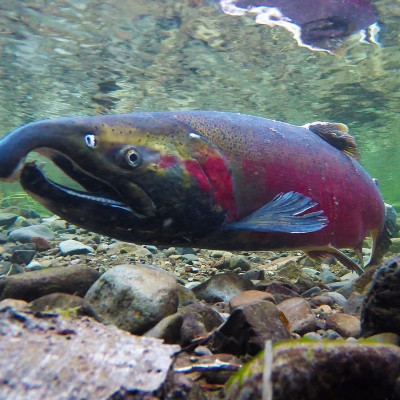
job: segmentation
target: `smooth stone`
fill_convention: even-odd
[[[330,271],[329,267],[325,266],[321,268],[323,269],[322,270],[319,275],[319,279],[322,283],[326,284],[330,284],[334,282],[336,282],[340,280],[335,274]]]
[[[214,337],[212,351],[217,352],[229,353],[237,355],[242,355],[247,354],[254,355],[263,349],[267,340],[271,340],[274,342],[290,338],[290,334],[282,320],[277,306],[268,301],[260,301],[246,306],[240,307],[235,309],[224,324],[215,332]]]
[[[48,241],[54,240],[55,236],[53,232],[47,227],[43,225],[33,225],[29,226],[15,229],[10,232],[8,237],[10,241],[18,241],[24,243],[29,242],[33,238],[40,237]]]
[[[90,253],[94,253],[94,252],[93,248],[75,240],[67,240],[59,243],[59,249],[62,255],[66,256],[69,255],[86,254]]]
[[[299,277],[300,276],[306,276],[302,271],[302,269],[298,266],[297,262],[299,258],[298,256],[289,256],[284,258],[284,260],[279,259],[277,273],[280,277],[283,277],[289,279],[295,279]]]
[[[278,282],[274,282],[267,284],[265,287],[265,291],[272,294],[274,297],[276,301],[276,303],[279,303],[289,298],[298,297],[299,297],[299,294],[295,292],[295,291],[288,288],[285,284]]]
[[[243,277],[250,280],[263,280],[265,277],[265,271],[256,269],[253,269],[248,271],[243,274]]]
[[[360,336],[360,320],[356,317],[351,315],[340,313],[335,313],[337,314],[332,314],[327,317],[326,322],[327,329],[331,329],[335,331],[343,337],[347,338],[348,337],[354,337],[356,338]]]
[[[243,256],[241,255],[237,255],[239,256],[234,255],[234,256],[230,258],[229,265],[229,269],[234,270],[239,269],[242,271],[249,271],[251,267],[251,263]]]
[[[307,290],[301,294],[301,297],[306,297],[304,298],[311,297],[314,295],[318,295],[322,293],[322,289],[321,288],[317,286],[313,286],[313,287]]]
[[[324,296],[323,294],[321,295],[316,296],[312,298],[311,297],[310,303],[314,306],[328,305],[331,307],[333,306],[334,302],[334,301],[331,297],[327,296]]]
[[[197,255],[196,251],[192,248],[186,247],[185,248],[177,247],[176,250],[177,254],[181,255],[190,254]]]
[[[243,306],[259,301],[264,301],[262,300],[269,301],[275,304],[275,300],[272,294],[256,290],[249,290],[240,293],[232,298],[229,302],[230,310],[232,311],[237,308]]]
[[[355,281],[341,281],[339,282],[335,282],[327,285],[329,289],[330,290],[338,293],[343,295],[346,298],[350,297],[351,294],[354,290],[354,285]]]
[[[178,254],[177,250],[173,247],[171,247],[169,248],[165,250],[164,249],[164,253],[165,257],[169,257],[173,255],[178,255]]]
[[[31,261],[30,263],[25,266],[25,270],[28,271],[32,271],[39,270],[43,269],[43,267],[39,262],[35,261]]]
[[[12,309],[18,311],[24,310],[28,309],[28,302],[21,300],[9,298],[8,298],[1,301],[0,302],[0,312],[2,312],[6,310],[7,309]]]
[[[307,277],[305,277],[301,276],[296,279],[295,284],[298,288],[299,289],[299,293],[303,293],[308,290],[318,285],[311,279]]]
[[[364,295],[361,294],[356,292],[353,292],[347,300],[344,306],[343,307],[343,312],[350,315],[355,315],[359,318],[361,313],[361,309],[364,299]]]
[[[280,400],[302,399],[311,400],[354,400],[358,399],[379,400],[394,400],[400,398],[400,388],[398,378],[400,374],[400,350],[397,346],[368,343],[359,344],[346,342],[308,341],[297,342],[290,341],[276,344],[269,356],[273,362],[267,366],[271,369],[271,381],[268,385],[272,392],[269,399]],[[232,377],[229,383],[225,388],[225,399],[236,400],[261,399],[266,386],[264,372],[265,356],[261,354],[247,363],[245,367]]]
[[[319,271],[312,268],[306,267],[301,268],[301,270],[308,275],[306,276],[308,276],[313,279],[317,279],[320,272]]]
[[[99,272],[91,268],[82,266],[70,266],[68,267],[60,267],[48,268],[41,270],[10,276],[0,281],[0,300],[7,298],[21,299],[29,302],[42,296],[56,292],[60,292],[72,294],[76,294],[83,297],[89,288],[100,276]]]
[[[347,300],[342,294],[335,292],[324,292],[324,296],[327,296],[333,299],[333,300],[337,305],[342,307],[346,304]]]
[[[315,332],[308,332],[303,335],[303,338],[310,340],[319,341],[323,340],[322,339],[321,335]]]
[[[12,251],[11,262],[19,264],[25,264],[25,265],[29,264],[32,260],[36,253],[36,245],[32,243],[26,243],[24,244],[12,246],[10,248],[11,253]]]
[[[40,215],[35,211],[28,208],[16,206],[9,206],[11,207],[7,207],[2,211],[4,212],[16,214],[25,218],[36,219],[40,218]]]
[[[0,213],[0,227],[8,228],[9,227],[13,224],[18,217],[18,215],[11,213]]]
[[[193,261],[199,261],[199,257],[195,254],[188,253],[190,254],[182,254],[180,258],[185,261],[191,264],[193,264]]]
[[[229,302],[234,296],[246,290],[253,289],[254,285],[250,281],[231,272],[224,272],[226,273],[217,274],[208,280],[200,284],[192,289],[198,299],[206,301],[208,303],[213,303],[221,301],[225,301]]]
[[[298,333],[299,335],[303,335],[305,333],[314,331],[316,327],[316,323],[314,315],[308,302],[304,298],[300,297],[296,297],[285,300],[278,304],[278,310],[283,313],[287,321],[288,328],[290,332]]]
[[[362,336],[366,337],[383,332],[392,332],[400,335],[400,254],[397,254],[384,262],[377,270],[370,288],[365,297],[361,312],[361,320]]]
[[[166,316],[173,314],[177,311],[178,303],[177,282],[172,275],[158,268],[146,265],[118,265],[105,272],[93,285],[88,291],[85,298],[102,318],[104,322],[113,324],[120,328],[135,334],[142,334],[154,326]]]
[[[100,322],[99,317],[89,302],[78,296],[65,293],[59,293],[55,292],[36,299],[29,303],[30,310],[35,313],[43,313],[54,312],[63,313],[64,317],[67,313],[69,317],[89,316]]]
[[[174,343],[184,346],[190,344],[194,340],[199,337],[208,335],[211,331],[221,325],[225,321],[218,312],[202,303],[195,303],[181,308],[177,313],[167,316],[160,321],[152,328],[143,335],[163,339],[165,343],[173,344]]]
[[[153,254],[158,254],[158,250],[156,246],[148,245],[143,246]]]
[[[327,329],[323,331],[322,332],[318,331],[321,335],[322,339],[327,339],[331,340],[342,339],[342,337],[339,333],[332,329]]]
[[[0,232],[0,244],[3,244],[7,242],[8,240],[7,234],[6,236],[5,234]]]
[[[213,251],[212,251],[210,255],[213,259],[214,258],[218,259],[223,257],[224,253],[224,251],[220,251],[217,250]]]

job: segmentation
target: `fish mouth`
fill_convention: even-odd
[[[71,178],[74,182],[78,183],[83,190],[72,188],[56,182],[47,177],[42,169],[37,166],[36,162],[29,162],[24,164],[21,170],[19,179],[22,187],[34,198],[40,203],[56,214],[60,214],[59,210],[69,208],[68,216],[70,216],[72,209],[72,204],[80,207],[74,212],[78,215],[83,215],[91,210],[104,212],[117,209],[131,214],[138,218],[144,218],[154,214],[154,204],[146,193],[139,186],[129,183],[130,201],[133,199],[134,205],[128,203],[114,186],[85,171],[65,155],[52,149],[42,149],[37,149],[37,152],[47,157],[66,175]]]

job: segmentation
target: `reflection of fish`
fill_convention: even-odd
[[[261,24],[283,26],[292,32],[299,44],[316,49],[329,49],[337,45],[337,39],[341,39],[357,32],[364,32],[364,37],[372,41],[377,41],[373,36],[378,29],[377,20],[377,11],[369,0],[241,0],[220,0],[222,10],[228,14],[237,15],[243,15],[247,12],[256,14],[256,21]]]
[[[100,233],[135,242],[239,250],[301,249],[313,256],[333,255],[347,266],[360,272],[361,268],[338,248],[352,248],[360,255],[361,245],[367,233],[371,232],[375,250],[384,248],[384,204],[376,185],[355,159],[358,151],[344,124],[314,123],[301,127],[257,117],[231,113],[200,111],[181,111],[88,117],[39,121],[19,128],[0,140],[0,180],[15,180],[19,174],[23,188],[51,211],[74,223]],[[19,168],[28,152],[34,149],[47,156],[86,190],[76,191],[51,181],[31,162]]]

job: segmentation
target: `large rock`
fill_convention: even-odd
[[[178,303],[177,283],[172,275],[158,268],[145,265],[120,265],[114,267],[103,274],[100,278],[89,290],[85,297],[106,323],[112,323],[120,328],[136,334],[142,334],[154,326],[165,317],[177,311]]]
[[[179,350],[179,346],[164,345],[159,339],[137,337],[111,326],[103,325],[88,318],[74,319],[65,319],[59,316],[53,316],[36,318],[30,314],[5,306],[0,309],[1,338],[0,343],[0,398],[19,400],[25,399],[34,400],[91,399],[104,400],[114,398],[123,399],[128,398],[126,392],[135,392],[137,397],[130,398],[158,398],[172,362],[171,357]]]
[[[304,298],[300,297],[294,297],[289,299],[285,300],[278,304],[278,310],[283,313],[286,318],[289,331],[297,333],[301,335],[307,332],[315,331],[316,327],[316,323],[314,315],[308,302]]]
[[[361,326],[362,336],[366,337],[381,332],[392,332],[400,335],[400,253],[386,261],[382,266],[378,268],[375,275],[371,286],[365,297],[361,312]]]
[[[357,338],[360,334],[360,320],[355,316],[350,315],[341,313],[337,313],[328,316],[326,320],[326,328],[333,330],[343,337],[353,337]]]
[[[250,280],[239,276],[231,272],[227,272],[216,275],[192,289],[198,299],[203,300],[209,303],[214,303],[222,301],[229,302],[231,298],[244,291],[252,289],[254,286]]]
[[[70,266],[68,267],[54,267],[6,277],[6,278],[0,281],[0,300],[7,298],[11,298],[24,300],[28,302],[48,294],[58,292],[73,294],[83,297],[89,288],[100,276],[99,272],[88,267],[80,266]]]
[[[400,387],[397,382],[400,374],[400,348],[393,345],[385,345],[374,343],[347,343],[342,341],[328,342],[305,342],[291,341],[275,345],[273,351],[262,353],[241,369],[228,383],[226,389],[226,399],[233,400],[240,400],[270,398],[277,400],[297,399],[302,400],[353,400],[357,399],[380,400],[396,400],[400,398]],[[264,382],[263,377],[265,359],[273,360],[270,372],[271,379]],[[263,397],[263,393],[270,388],[272,397]]]
[[[281,318],[280,313],[276,305],[268,301],[261,301],[245,306],[236,308],[232,313],[224,325],[215,332],[213,352],[225,352],[237,355],[248,354],[254,355],[264,348],[265,342],[268,340],[277,341],[290,338],[290,334],[283,322]]]
[[[9,241],[19,241],[25,243],[30,242],[32,238],[36,238],[39,237],[44,239],[48,241],[50,240],[54,240],[55,236],[53,232],[50,229],[43,225],[31,225],[31,226],[19,228],[12,230],[9,234]]]
[[[221,325],[225,321],[218,312],[202,303],[195,303],[182,308],[176,313],[163,318],[160,322],[147,332],[146,331],[145,336],[156,337],[164,340],[165,343],[176,343],[185,346],[191,343],[194,339],[206,336],[214,329]]]

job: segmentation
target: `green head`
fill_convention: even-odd
[[[92,230],[122,239],[145,242],[150,237],[155,241],[171,243],[171,239],[181,243],[201,237],[223,223],[231,203],[232,193],[230,174],[223,156],[219,150],[187,125],[175,119],[173,113],[138,113],[123,115],[47,120],[26,125],[11,133],[0,141],[0,179],[12,180],[19,176],[22,186],[36,199],[50,210],[66,219]],[[23,165],[24,157],[33,150],[45,155],[68,175],[85,189],[77,192],[51,181],[32,163]]]

